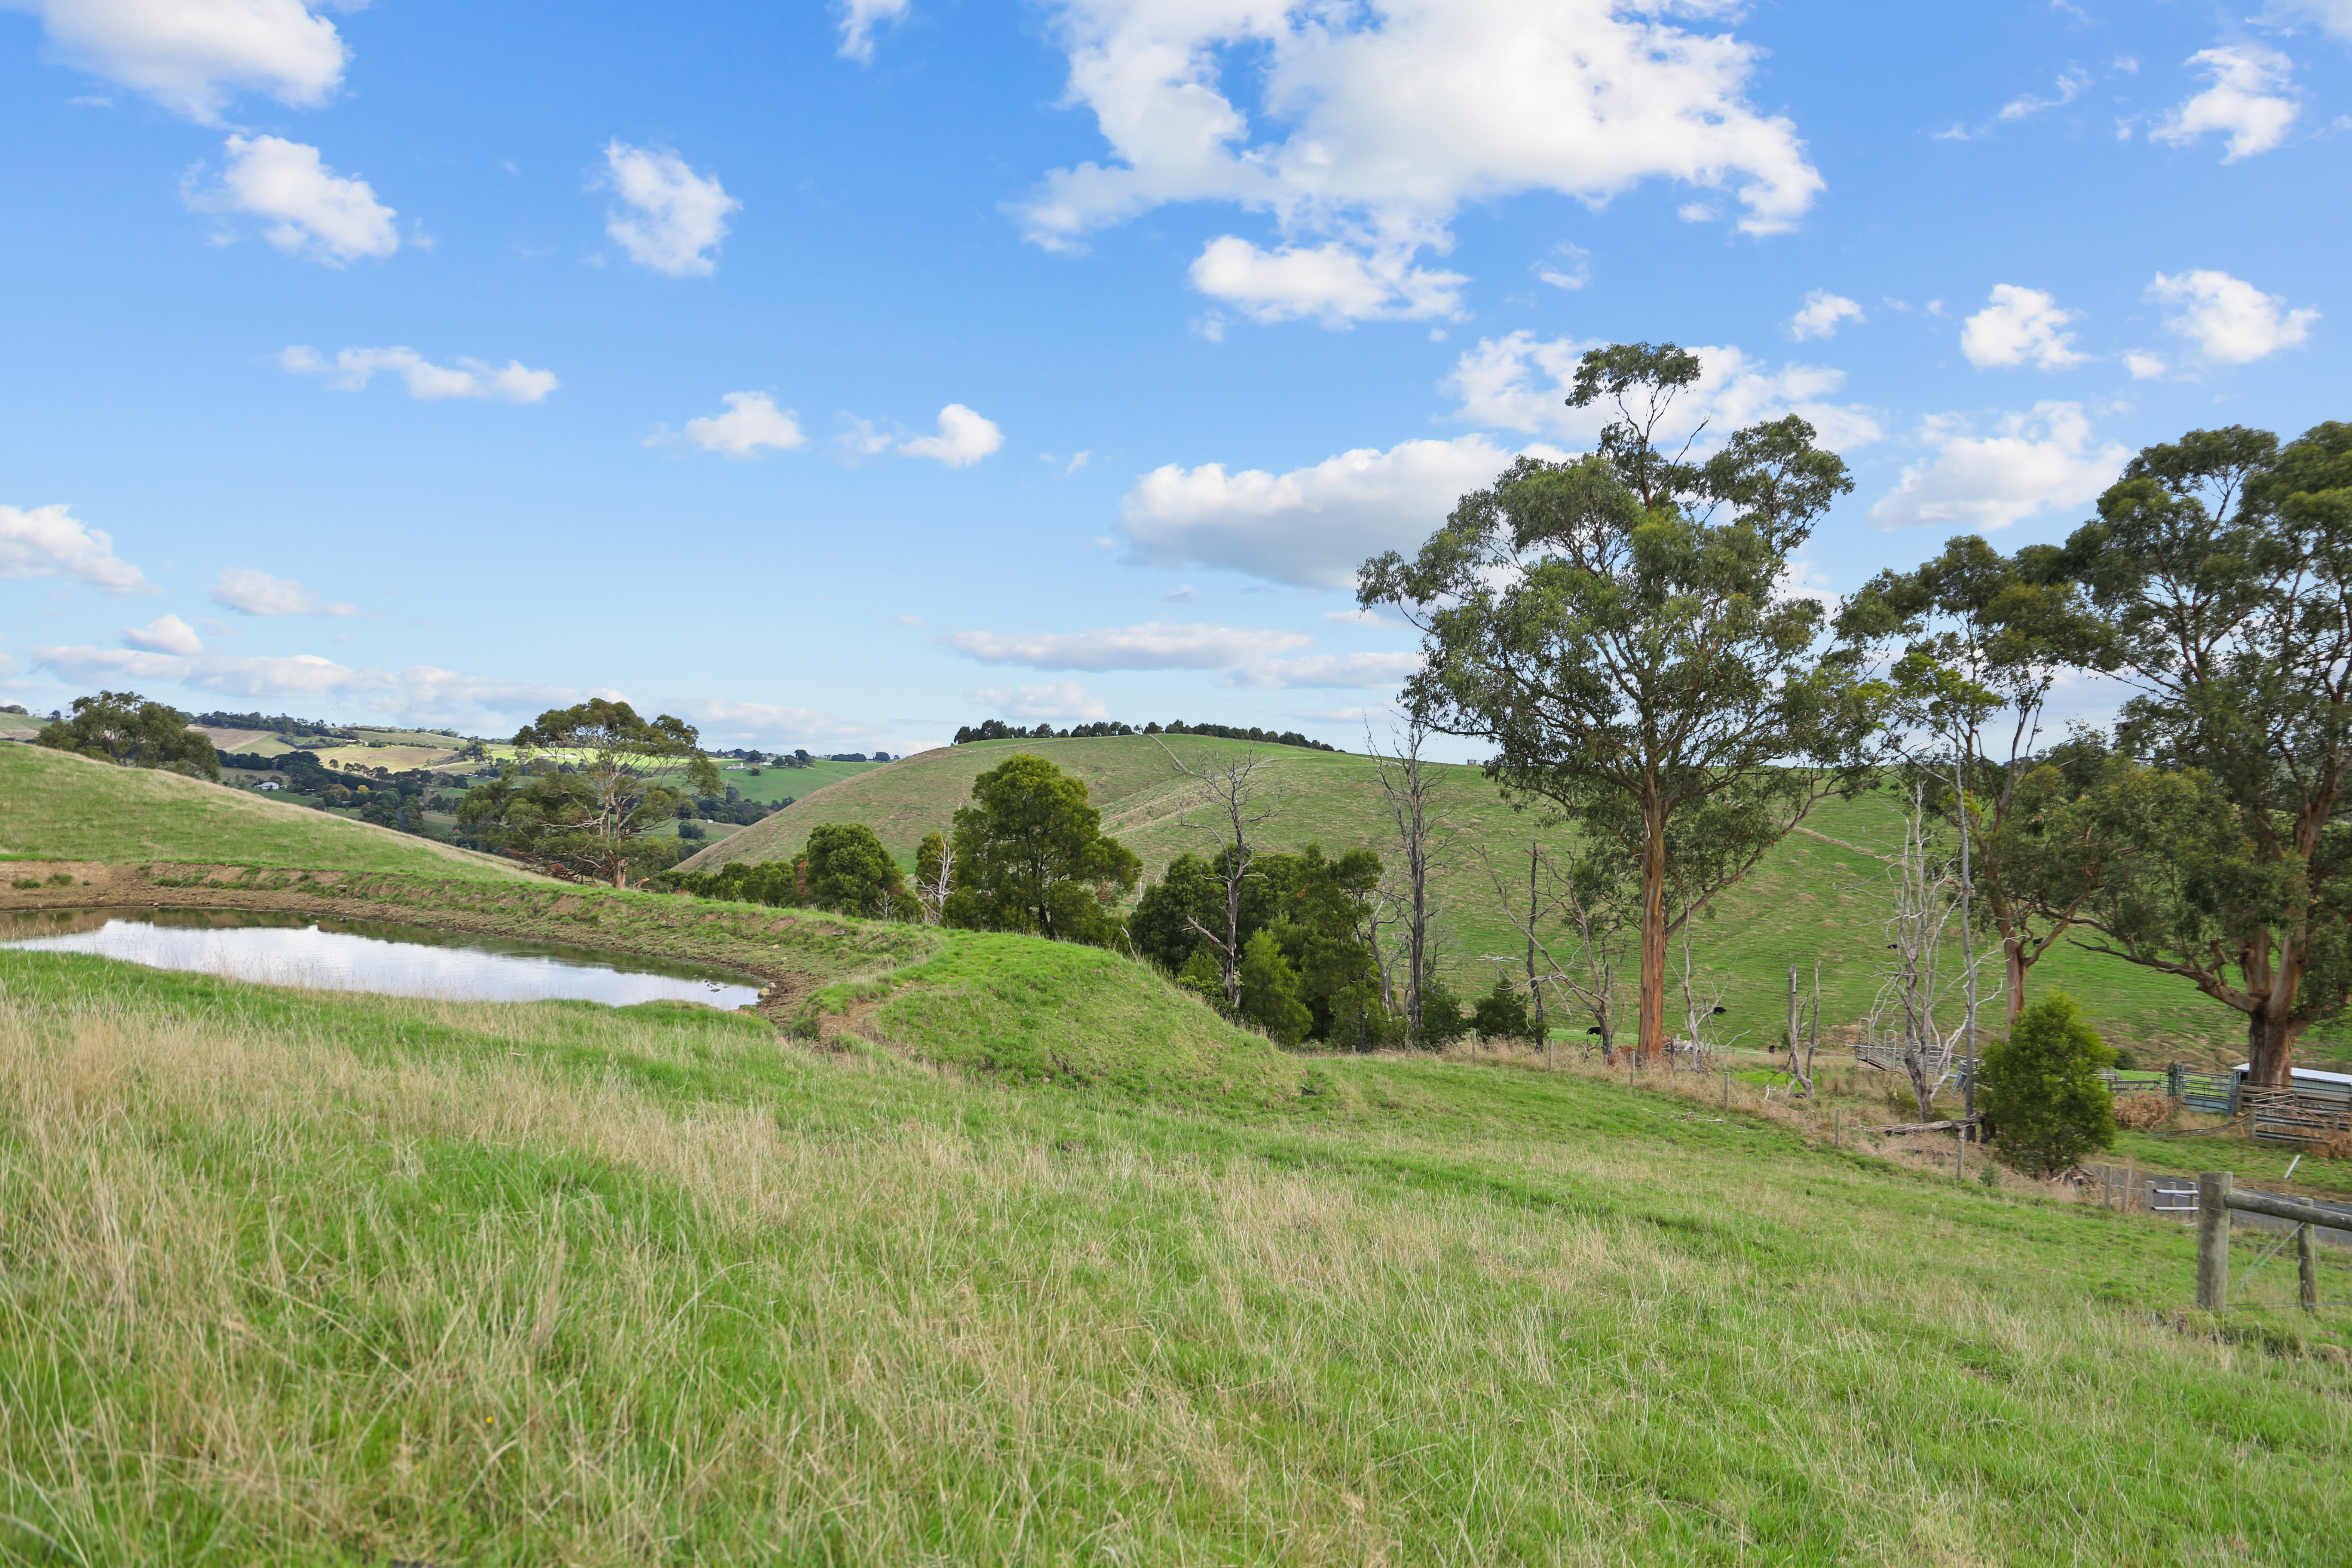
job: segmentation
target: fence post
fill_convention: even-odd
[[[2316,1268],[2314,1228],[2309,1223],[2298,1226],[2296,1236],[2301,1306],[2304,1310],[2315,1313],[2318,1309]]]
[[[1731,1072],[1727,1069],[1723,1072],[1723,1088],[1722,1107],[1727,1112],[1728,1107],[1729,1087],[1731,1077]]]
[[[2178,1101],[2185,1097],[2185,1068],[2182,1063],[2175,1061],[2167,1066],[2167,1093],[2168,1099]]]
[[[2200,1173],[2198,1181],[2198,1211],[2197,1307],[2218,1314],[2226,1311],[2228,1292],[2228,1248],[2231,1228],[2229,1202],[2233,1187],[2233,1173],[2226,1171]]]

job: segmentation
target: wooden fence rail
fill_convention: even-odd
[[[2231,1211],[2252,1212],[2294,1223],[2300,1280],[2300,1304],[2306,1312],[2318,1310],[2314,1227],[2342,1228],[2348,1218],[2344,1211],[2279,1194],[2235,1191],[2232,1172],[2205,1172],[2198,1177],[2198,1210],[2197,1305],[2216,1314],[2228,1310],[2228,1252]]]

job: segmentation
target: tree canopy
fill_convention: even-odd
[[[1360,604],[1397,605],[1423,634],[1425,662],[1403,699],[1435,731],[1493,742],[1487,772],[1515,795],[1545,801],[1619,846],[1641,866],[1641,1058],[1663,1049],[1667,937],[1690,913],[1747,873],[1826,793],[1859,788],[1869,778],[1885,698],[1852,649],[1822,649],[1826,616],[1818,601],[1781,590],[1790,557],[1834,497],[1853,488],[1843,460],[1813,445],[1814,430],[1796,416],[1739,430],[1702,462],[1660,443],[1673,403],[1697,380],[1698,360],[1673,345],[1628,344],[1587,353],[1570,403],[1606,402],[1617,412],[1592,455],[1562,463],[1522,456],[1491,488],[1468,495],[1411,563],[1392,552],[1365,563],[1358,577]]]
[[[2112,795],[2109,824],[2138,855],[2130,876],[2115,879],[2093,910],[2106,952],[2182,979],[2245,1016],[2253,1081],[2284,1086],[2298,1036],[2352,1005],[2352,825],[2346,822],[2345,772],[2352,757],[2352,425],[2331,422],[2282,447],[2273,435],[2240,426],[2198,431],[2142,451],[2044,570],[2081,581],[2105,628],[2105,639],[2085,661],[2136,688],[2116,725],[2117,748],[2178,778],[2131,777]]]
[[[1108,945],[1117,940],[1121,927],[1113,904],[1118,896],[1133,889],[1140,877],[1140,862],[1130,850],[1100,832],[1100,812],[1088,803],[1087,786],[1042,757],[1019,752],[974,779],[971,805],[956,811],[951,833],[954,890],[945,899],[941,917],[950,926],[1024,931],[1054,939]]]
[[[36,737],[38,745],[110,762],[118,765],[165,770],[218,782],[222,775],[217,751],[208,736],[191,728],[187,714],[134,693],[104,691],[73,700],[69,716],[47,725]]]
[[[672,816],[678,804],[696,795],[717,795],[722,787],[716,765],[699,750],[697,730],[669,714],[646,721],[625,702],[596,699],[572,708],[548,710],[513,737],[519,761],[503,764],[499,778],[470,789],[460,806],[459,818],[493,847],[562,874],[626,886],[632,871],[641,876],[668,865],[676,853],[671,842],[646,837]],[[540,772],[534,753],[559,753],[565,762]]]

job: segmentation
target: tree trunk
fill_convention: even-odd
[[[2290,1088],[2294,1046],[2303,1026],[2275,1013],[2268,1006],[2258,1006],[2248,1014],[2249,1047],[2249,1083],[2262,1087]]]
[[[2025,985],[2028,968],[2023,942],[2013,931],[2003,930],[2002,940],[2007,1023],[2013,1028],[2025,1005]]]
[[[1238,971],[1240,949],[1238,941],[1240,886],[1246,868],[1244,863],[1229,870],[1226,879],[1228,914],[1226,942],[1223,950],[1223,986],[1229,1007],[1237,1012],[1241,993]]]
[[[1646,826],[1642,870],[1640,1007],[1633,1065],[1637,1071],[1664,1059],[1664,989],[1668,955],[1664,902],[1666,875],[1664,823],[1653,809]]]

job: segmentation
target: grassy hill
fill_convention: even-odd
[[[310,868],[396,872],[508,880],[540,880],[507,861],[246,792],[153,770],[126,769],[46,748],[0,744],[0,857],[132,864],[148,861],[216,862]]]
[[[1822,960],[1825,1024],[1849,1024],[1866,1009],[1878,983],[1872,969],[1885,947],[1874,899],[1885,874],[1876,853],[1899,839],[1901,800],[1885,791],[1824,805],[1746,882],[1725,897],[1693,934],[1694,970],[1727,985],[1727,1005],[1753,1046],[1778,1039],[1783,1026],[1788,966],[1800,965],[1809,993],[1814,959]],[[706,872],[735,861],[790,858],[820,823],[863,821],[908,866],[924,834],[945,829],[978,774],[1016,752],[1033,752],[1086,780],[1108,831],[1144,858],[1148,880],[1181,851],[1208,847],[1213,837],[1182,827],[1188,789],[1155,741],[1143,737],[986,742],[925,752],[846,779],[697,854],[685,867]],[[1509,878],[1523,900],[1529,838],[1559,843],[1570,836],[1507,805],[1475,766],[1438,768],[1438,808],[1456,837],[1436,879],[1446,969],[1459,988],[1485,990],[1496,968],[1486,954],[1517,955],[1524,942],[1503,912],[1494,877]],[[2034,984],[2074,992],[2115,1043],[2198,1063],[2242,1060],[2243,1033],[2237,1016],[2177,981],[2066,946],[2036,968]],[[1273,847],[1389,846],[1381,796],[1370,759],[1348,753],[1261,746],[1280,812],[1264,831]],[[1185,753],[1238,754],[1244,743],[1189,737],[1173,742]],[[1983,990],[1998,1020],[1999,974],[1989,968]],[[2312,1059],[2335,1059],[2346,1047],[2315,1039]]]
[[[2352,1268],[2326,1248],[2323,1317],[2291,1312],[2292,1273],[2256,1275],[2226,1332],[2185,1317],[2193,1248],[2179,1227],[1906,1173],[1738,1111],[1718,1116],[1616,1083],[1444,1061],[1323,1060],[1286,1096],[1230,1093],[1133,1058],[1137,1084],[1022,1093],[872,1049],[837,1056],[784,1047],[755,1019],[681,1007],[486,1006],[278,991],[71,957],[0,952],[0,1212],[10,1215],[0,1289],[0,1561],[33,1563],[2339,1563],[2352,1557],[2344,1342]]]

